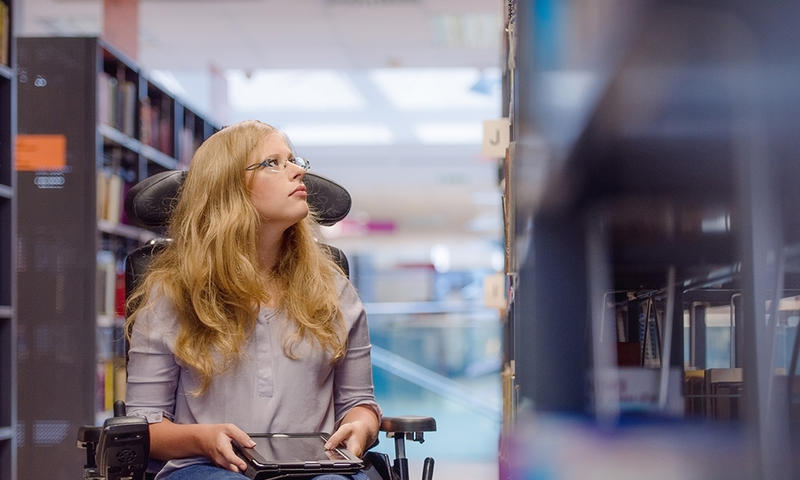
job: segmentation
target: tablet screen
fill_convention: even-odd
[[[350,460],[337,450],[324,450],[325,439],[316,435],[312,436],[287,436],[251,437],[256,444],[253,449],[268,463],[306,462],[321,461],[346,461]]]

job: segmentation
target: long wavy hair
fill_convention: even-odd
[[[261,218],[250,200],[249,177],[245,171],[251,153],[261,139],[269,135],[282,134],[272,126],[256,121],[246,121],[225,128],[208,138],[196,151],[169,223],[168,233],[172,240],[165,249],[153,259],[145,277],[128,299],[130,315],[126,321],[126,332],[129,338],[137,316],[153,304],[154,297],[164,296],[175,308],[179,325],[174,353],[181,362],[195,371],[201,381],[195,396],[206,392],[215,375],[225,371],[237,362],[244,346],[255,327],[260,305],[275,305],[295,323],[295,331],[284,340],[284,352],[295,359],[294,348],[303,339],[315,340],[335,361],[344,356],[346,337],[340,311],[335,276],[342,271],[315,240],[313,213],[285,231],[278,263],[270,274],[276,289],[267,291],[258,261],[257,244]]]

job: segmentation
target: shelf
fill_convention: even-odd
[[[103,138],[126,148],[139,154],[142,146],[140,142],[126,135],[113,127],[107,125],[101,124],[96,127],[98,131],[103,137]]]
[[[3,305],[4,306],[0,306],[0,318],[12,318],[13,316],[13,309],[12,307]]]
[[[13,191],[12,187],[6,185],[0,184],[0,198],[7,198],[9,199],[13,197]]]
[[[704,426],[718,422],[746,446],[752,471],[729,472],[741,478],[797,478],[798,413],[785,398],[770,397],[771,390],[785,392],[792,378],[776,369],[793,372],[797,354],[790,359],[797,332],[787,320],[796,314],[780,300],[800,292],[800,218],[795,207],[800,200],[796,134],[790,127],[798,122],[800,68],[790,46],[800,41],[792,20],[800,13],[800,5],[717,2],[669,4],[630,0],[624,17],[586,1],[545,8],[511,0],[514,9],[509,66],[505,73],[513,142],[504,165],[507,267],[511,275],[504,344],[509,375],[503,385],[505,430],[527,431],[515,413],[522,410],[546,423],[554,418],[589,418],[605,432],[634,419],[637,426],[654,419],[653,432],[665,432],[664,416],[684,417],[685,422],[674,422],[689,442],[708,443],[707,434],[686,430],[702,418]],[[694,464],[683,475],[731,477],[723,464],[696,472]],[[629,371],[648,376],[647,382],[623,377],[619,366],[638,366]],[[731,18],[748,18],[747,29],[736,31],[725,28]],[[614,446],[607,456],[630,457],[630,449]],[[519,447],[519,438],[512,436],[500,453]],[[712,370],[739,374],[726,377],[708,374]],[[641,369],[638,365],[660,365],[661,371]],[[758,45],[758,54],[736,46]],[[632,397],[632,385],[648,387]],[[678,397],[670,410],[667,394]]]
[[[167,169],[172,170],[177,168],[177,161],[173,158],[148,145],[141,145],[141,150],[140,152],[143,156]]]
[[[13,432],[14,433],[13,429],[10,427],[0,427],[0,441],[10,440],[10,439],[14,438]]]
[[[101,232],[128,238],[142,242],[147,242],[157,237],[156,234],[148,230],[124,224],[115,223],[105,220],[98,220],[97,227]]]
[[[104,139],[119,145],[143,156],[149,160],[162,166],[167,169],[177,169],[177,161],[173,158],[148,145],[143,144],[139,141],[128,136],[116,129],[110,126],[101,124],[97,126],[98,131]]]

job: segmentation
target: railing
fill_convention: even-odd
[[[372,350],[372,359],[373,365],[414,384],[448,399],[458,403],[476,413],[484,416],[492,420],[500,421],[501,413],[500,406],[476,395],[457,382],[447,377],[432,371],[414,362],[380,347],[373,345]]]

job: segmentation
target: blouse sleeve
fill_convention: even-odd
[[[127,414],[145,417],[150,424],[160,422],[164,416],[172,420],[174,414],[176,390],[180,373],[180,367],[176,362],[172,349],[174,345],[176,326],[176,317],[173,309],[164,297],[153,300],[151,305],[140,311],[133,327],[128,354],[126,400]]]
[[[371,357],[371,346],[365,310],[352,284],[345,279],[343,289],[340,295],[340,308],[345,324],[348,329],[347,349],[345,356],[336,366],[334,381],[334,401],[336,420],[337,425],[351,408],[361,405],[371,408],[380,420],[382,412],[374,397]]]

